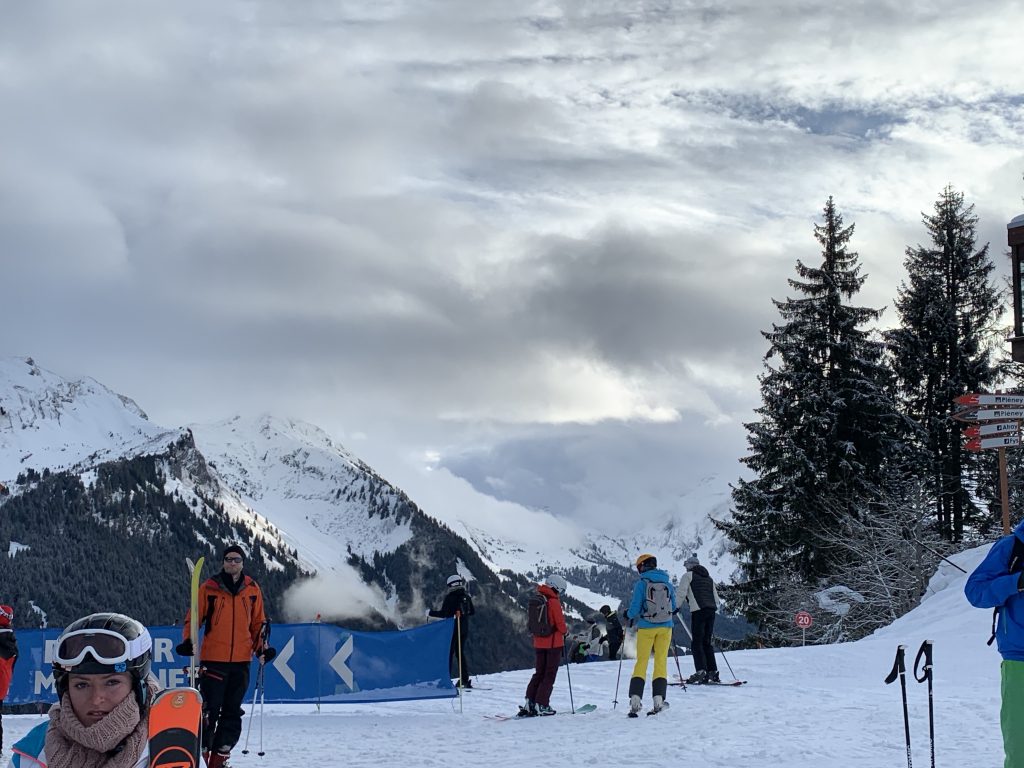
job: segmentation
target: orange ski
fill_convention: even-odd
[[[164,690],[157,694],[149,709],[149,768],[200,768],[200,727],[202,715],[202,698],[198,690],[186,687]]]

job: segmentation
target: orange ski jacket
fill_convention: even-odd
[[[249,662],[253,656],[262,653],[264,643],[262,635],[263,626],[266,621],[263,596],[259,586],[252,578],[243,574],[239,582],[235,583],[222,572],[208,579],[200,585],[198,615],[203,634],[199,656],[202,661],[219,662]],[[187,611],[184,622],[183,640],[190,638],[190,616]]]

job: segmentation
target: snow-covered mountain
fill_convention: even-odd
[[[91,378],[67,379],[37,366],[31,358],[0,359],[0,482],[8,483],[27,468],[59,470],[94,466],[104,461],[151,452],[179,437],[182,431],[154,425],[132,399],[113,392]]]
[[[235,417],[213,424],[191,424],[187,429],[153,424],[135,402],[90,379],[69,380],[41,368],[28,358],[0,359],[0,482],[9,485],[26,468],[70,469],[81,474],[104,461],[161,452],[167,444],[188,434],[205,463],[206,497],[213,497],[233,520],[296,554],[301,567],[322,574],[350,574],[353,557],[369,563],[377,555],[391,554],[411,540],[413,515],[422,513],[435,518],[465,540],[494,574],[504,571],[535,577],[556,569],[568,575],[575,597],[592,606],[615,600],[631,577],[633,560],[642,551],[658,555],[661,566],[678,575],[687,556],[696,551],[715,576],[728,577],[736,566],[708,514],[721,517],[728,514],[728,486],[717,478],[709,478],[674,506],[679,510],[625,537],[576,529],[548,513],[504,503],[495,514],[452,514],[442,498],[414,504],[405,494],[314,425],[268,415],[252,418]],[[377,611],[393,614],[384,595],[366,599]]]

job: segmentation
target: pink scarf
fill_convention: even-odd
[[[137,764],[148,738],[148,719],[141,719],[135,693],[127,697],[113,710],[93,726],[84,726],[74,713],[67,695],[49,710],[50,722],[45,741],[45,749],[49,768],[132,768]],[[151,676],[147,682],[150,700],[160,688]]]

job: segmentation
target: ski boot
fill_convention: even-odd
[[[549,716],[557,714],[549,705],[542,705],[538,704],[536,708],[536,716]]]
[[[228,762],[230,752],[223,752],[219,751],[210,754],[207,763],[208,768],[231,768]]]
[[[523,704],[519,706],[519,711],[516,716],[520,718],[527,717],[533,717],[537,715],[537,704],[531,700],[527,699]]]
[[[721,682],[720,679],[719,672],[716,670],[707,673],[707,682],[716,684]]]
[[[694,684],[699,685],[708,683],[708,673],[703,670],[698,670],[686,680],[686,684]]]
[[[653,698],[653,708],[647,712],[647,716],[655,715],[668,708],[669,704],[665,701],[663,696],[655,695]]]
[[[629,717],[634,718],[638,717],[642,706],[642,698],[638,695],[632,695],[630,698],[630,711],[628,714]]]

